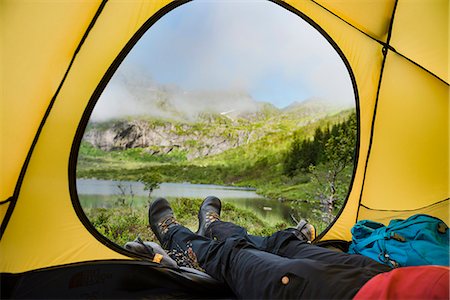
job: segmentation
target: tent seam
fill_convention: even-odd
[[[323,9],[331,14],[351,27],[355,29],[371,39],[384,46],[384,47],[388,47],[393,49],[391,46],[384,42],[372,36],[366,32],[353,25],[339,16],[335,13],[330,10],[314,0],[309,0],[312,2]]]
[[[369,161],[370,159],[373,142],[374,136],[376,119],[380,93],[382,80],[389,47],[382,47],[383,58],[382,65],[380,70],[380,74],[376,96],[372,121],[370,138],[365,165],[364,167],[363,180],[361,186],[361,190],[357,208],[356,218],[355,219],[355,223],[358,221],[360,208],[364,191]],[[390,23],[389,28],[387,40],[386,44],[389,46],[389,43],[391,38],[394,19],[395,14],[398,2],[398,0],[396,0],[394,6]]]
[[[440,200],[431,204],[418,208],[414,209],[402,210],[391,210],[381,209],[371,208],[365,205],[361,204],[360,206],[361,206],[369,210],[379,211],[394,212],[405,212],[419,210],[425,209],[433,206],[438,205],[445,202],[450,200],[450,198],[445,198],[447,199]]]
[[[443,79],[436,74],[432,72],[423,66],[419,64],[411,59],[407,57],[401,53],[392,48],[391,50],[395,53],[401,57],[405,59],[409,62],[420,68],[428,73],[445,84],[448,85],[450,84]]]
[[[0,240],[1,240],[11,217],[18,199],[20,191],[28,166],[37,143],[44,126],[49,116],[58,95],[62,88],[76,58],[81,48],[99,16],[101,12],[106,4],[108,0],[103,0],[96,12],[93,18],[88,26],[75,51],[64,75],[48,106],[40,123],[37,131],[34,137],[31,145],[21,169],[15,188],[14,192],[11,203],[5,215],[0,228]]]
[[[153,262],[149,260],[123,259],[98,259],[94,260],[90,260],[63,264],[49,266],[16,273],[12,273],[2,272],[0,274],[12,274],[21,276],[31,274],[42,272],[49,271],[57,270],[63,268],[67,268],[87,265],[96,264],[120,264],[125,263],[123,264],[138,265],[148,265],[149,267],[162,268],[177,271],[178,269],[174,267],[167,266],[163,266],[160,264]]]
[[[10,196],[10,197],[3,201],[0,201],[0,205],[1,205],[5,204],[14,200],[14,196]]]
[[[383,46],[384,47],[401,56],[401,57],[405,59],[427,72],[441,81],[446,84],[449,85],[449,83],[445,81],[445,80],[423,66],[409,58],[405,55],[396,50],[393,46],[389,44],[390,36],[388,36],[387,42],[384,42],[374,37],[345,20],[329,9],[325,7],[319,3],[316,2],[316,0],[310,0],[314,3],[320,7],[336,17],[348,25],[362,33],[371,39],[377,42]],[[396,2],[394,6],[394,12],[397,5],[398,0],[396,0]]]

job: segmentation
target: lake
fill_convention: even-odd
[[[276,200],[264,198],[263,196],[257,194],[254,189],[238,187],[203,184],[179,183],[161,183],[159,188],[154,190],[151,195],[152,200],[158,197],[164,197],[170,201],[178,197],[193,198],[204,198],[212,195],[218,197],[224,202],[232,203],[239,207],[249,209],[253,211],[262,218],[272,224],[282,221],[295,225],[290,217],[291,211],[289,206]],[[94,179],[77,179],[77,190],[82,207],[89,208],[108,208],[116,206],[118,197],[123,193],[128,196],[134,195],[133,207],[145,209],[148,202],[148,192],[144,190],[144,186],[141,182],[125,181],[99,180]]]

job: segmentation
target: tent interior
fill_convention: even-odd
[[[189,1],[156,0],[152,1],[78,1],[48,2],[7,0],[0,2],[2,85],[0,138],[1,142],[0,262],[2,298],[57,298],[63,296],[77,298],[116,298],[149,297],[170,293],[180,297],[207,295],[224,286],[210,278],[184,270],[164,268],[109,242],[94,230],[80,210],[75,185],[76,156],[89,115],[109,80],[140,37],[164,15]],[[359,220],[368,219],[384,223],[394,218],[405,218],[417,213],[425,213],[449,222],[449,76],[448,72],[449,4],[447,0],[418,1],[400,0],[356,1],[309,0],[276,0],[272,2],[301,17],[321,33],[333,46],[346,64],[354,87],[359,119],[359,152],[351,188],[345,204],[335,220],[319,237],[320,241],[351,240],[350,228]]]

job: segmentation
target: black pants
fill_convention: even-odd
[[[210,275],[216,279],[227,284],[239,298],[276,299],[303,298],[310,299],[314,298],[331,299],[351,299],[363,285],[375,275],[391,270],[390,268],[363,256],[341,253],[318,247],[297,239],[290,229],[278,232],[269,237],[260,237],[248,235],[245,229],[228,222],[217,221],[211,224],[206,233],[207,237],[199,236],[182,226],[176,226],[170,229],[163,242],[165,248],[172,251],[182,251],[188,254]]]

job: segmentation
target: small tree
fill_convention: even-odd
[[[129,206],[131,212],[133,215],[133,210],[134,194],[131,183],[129,186],[129,193],[128,195],[126,186],[123,185],[123,183],[118,183],[117,186],[120,192],[119,196],[117,199],[117,201],[118,205],[122,207]],[[129,203],[127,203],[127,199],[129,199]]]
[[[143,183],[144,185],[144,190],[148,191],[148,196],[150,199],[151,194],[155,188],[156,189],[157,189],[162,181],[162,178],[160,174],[156,173],[146,173],[140,177],[139,182]]]
[[[345,170],[353,166],[356,143],[356,139],[357,127],[355,114],[351,114],[349,118],[344,122],[333,126],[330,137],[326,140],[324,151],[325,161],[320,168],[309,168],[319,186],[317,193],[326,214],[331,218],[331,215],[338,202],[342,202],[346,192],[346,180],[342,177]]]

